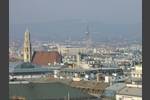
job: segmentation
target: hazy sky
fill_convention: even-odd
[[[130,23],[132,24],[141,22],[142,16],[142,0],[9,0],[10,2],[10,23],[16,23],[14,24],[23,23],[41,22],[45,22],[54,20],[71,19],[78,19],[97,20],[102,21],[106,23],[124,23],[128,24]]]
[[[29,25],[33,24],[32,27],[32,33],[37,35],[41,32],[49,34],[54,33],[58,33],[63,32],[61,33],[75,34],[77,33],[78,35],[84,31],[80,29],[80,25],[82,27],[84,27],[80,24],[76,25],[74,23],[67,24],[65,23],[64,25],[59,23],[55,25],[55,21],[60,22],[58,21],[67,20],[74,20],[78,19],[84,22],[89,21],[93,21],[103,23],[108,25],[102,25],[93,23],[93,31],[100,32],[108,33],[110,32],[114,33],[118,32],[131,33],[136,33],[141,32],[142,18],[142,0],[9,0],[9,13],[10,33],[17,34],[23,33],[25,30],[25,25]],[[43,23],[40,26],[39,23]],[[78,32],[76,31],[74,30],[78,30]],[[71,27],[73,24],[74,26]],[[16,25],[19,24],[18,26]]]

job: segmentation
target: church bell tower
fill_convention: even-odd
[[[24,51],[24,62],[31,62],[31,49],[30,36],[30,32],[28,30],[28,28],[24,34],[24,49],[23,47]]]

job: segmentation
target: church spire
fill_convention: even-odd
[[[24,62],[31,62],[31,48],[30,37],[30,33],[28,29],[29,28],[27,28],[24,34]]]

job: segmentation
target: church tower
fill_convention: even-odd
[[[31,62],[31,49],[30,36],[30,32],[28,30],[28,28],[24,34],[24,49],[23,47],[24,51],[24,62]]]

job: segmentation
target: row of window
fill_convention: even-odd
[[[134,74],[136,73],[132,74],[132,77],[142,77],[142,74]]]

